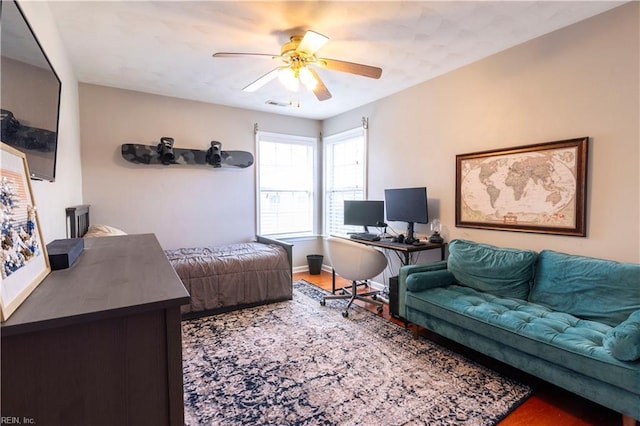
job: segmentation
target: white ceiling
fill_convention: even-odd
[[[392,94],[531,39],[600,13],[624,3],[608,1],[402,1],[313,2],[181,1],[54,1],[49,4],[79,81],[248,109],[316,119],[325,119]],[[214,52],[245,52],[279,54],[281,45],[293,34],[303,34],[308,28],[330,37],[329,42],[318,52],[318,56],[382,67],[383,73],[379,80],[322,69],[317,71],[334,97],[321,103],[309,92],[290,95],[276,78],[255,93],[242,92],[242,88],[278,65],[277,60],[269,58],[211,58]],[[300,107],[266,105],[267,100],[300,103]]]

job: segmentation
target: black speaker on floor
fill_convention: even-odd
[[[398,286],[399,282],[398,280],[398,276],[394,276],[389,278],[389,311],[391,316],[395,318],[400,318],[398,296]]]

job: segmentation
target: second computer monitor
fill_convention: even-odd
[[[425,187],[410,188],[385,189],[385,195],[386,213],[387,221],[398,221],[407,223],[407,234],[404,241],[410,242],[414,241],[414,223],[428,223],[427,191]]]
[[[384,201],[366,200],[344,200],[344,224],[349,225],[364,226],[365,232],[369,232],[367,226],[379,226],[378,224],[384,222]]]

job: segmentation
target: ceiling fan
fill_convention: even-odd
[[[287,88],[296,92],[301,81],[308,89],[313,91],[318,100],[323,101],[331,98],[331,94],[314,68],[308,65],[317,66],[321,68],[349,73],[376,79],[380,78],[382,72],[381,68],[355,63],[325,58],[317,57],[315,53],[328,42],[329,38],[319,33],[309,30],[304,36],[294,35],[290,37],[290,41],[284,44],[279,55],[254,53],[238,53],[220,52],[213,54],[213,57],[230,57],[253,56],[270,57],[274,59],[280,59],[284,64],[273,69],[242,89],[247,92],[254,92],[275,78],[278,77]]]

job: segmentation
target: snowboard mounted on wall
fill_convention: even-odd
[[[173,147],[174,143],[174,139],[169,137],[162,137],[158,145],[129,144],[122,144],[121,149],[122,157],[128,161],[137,164],[160,164],[164,165],[179,164],[190,164],[209,165],[215,168],[243,168],[250,167],[254,161],[253,155],[249,152],[245,151],[224,151],[220,142],[212,141],[209,149],[205,150],[176,148]]]

